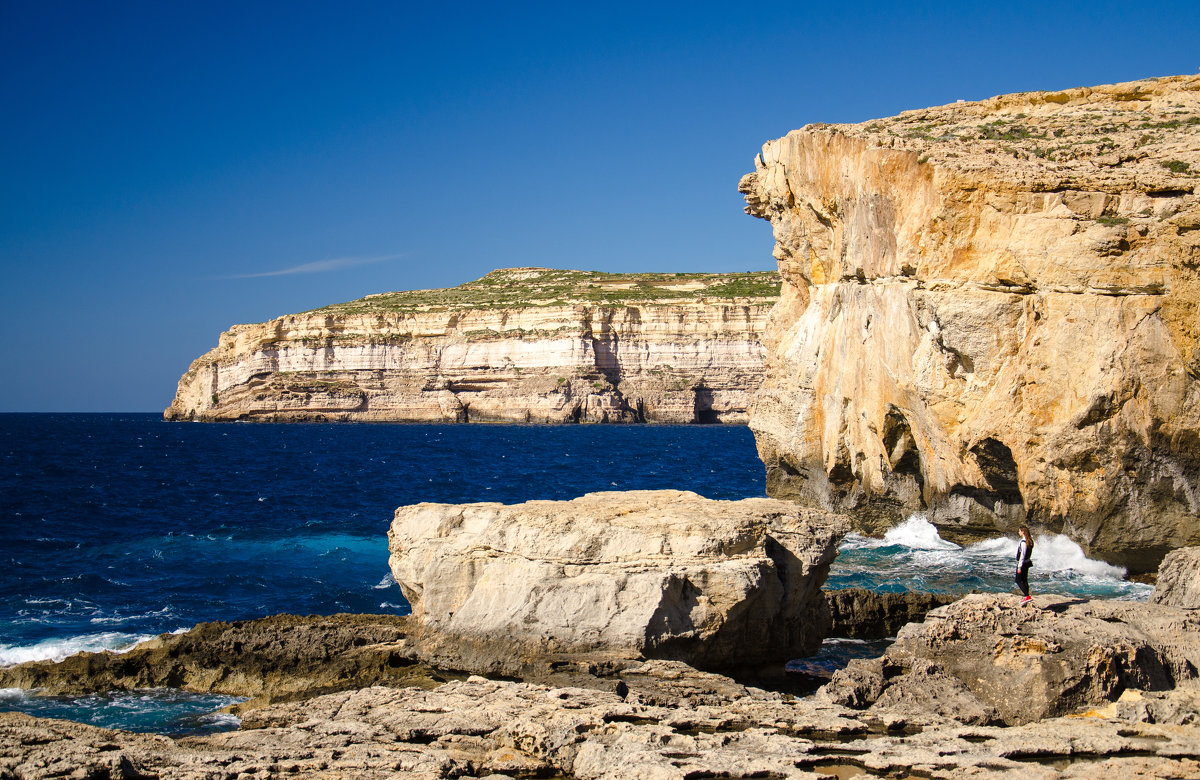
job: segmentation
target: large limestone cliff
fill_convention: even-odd
[[[456,288],[383,294],[257,324],[235,326],[221,335],[218,347],[197,359],[182,378],[166,419],[220,420],[495,421],[526,422],[746,422],[748,404],[763,375],[761,336],[770,308],[777,299],[779,282],[774,272],[731,274],[609,274],[525,268],[502,270]]]
[[[768,493],[846,512],[868,529],[878,529],[913,511],[926,511],[946,536],[967,540],[1012,530],[1021,522],[1068,534],[1093,554],[1138,569],[1151,569],[1168,549],[1200,542],[1200,327],[1200,286],[1200,76],[1185,76],[1065,91],[1024,93],[921,110],[858,125],[811,125],[766,144],[740,185],[749,213],[771,221],[784,288],[766,332],[767,375],[750,420],[768,473]]]

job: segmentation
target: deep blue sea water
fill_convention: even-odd
[[[67,655],[80,650],[120,649],[150,635],[186,629],[201,621],[250,618],[279,613],[408,612],[407,604],[388,571],[386,533],[395,507],[409,503],[568,499],[593,491],[672,488],[690,490],[715,500],[764,496],[764,473],[748,428],[729,426],[585,426],[167,423],[155,415],[3,414],[0,422],[0,664]],[[974,588],[1009,591],[1008,566],[1016,541],[999,540],[963,549],[945,542],[919,517],[877,541],[853,535],[844,544],[828,585],[963,592]],[[7,691],[0,694],[0,706],[113,726],[176,733],[229,726],[229,719],[200,716],[230,700],[201,700],[166,691],[81,699],[51,699]],[[1039,541],[1040,567],[1034,569],[1034,588],[1090,596],[1144,598],[1149,588],[1122,581],[1120,571],[1083,558],[1076,546],[1062,538]]]

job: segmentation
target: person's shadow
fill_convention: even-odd
[[[1066,598],[1049,605],[1040,608],[1044,611],[1049,611],[1057,614],[1061,614],[1065,612],[1072,606],[1088,603],[1090,599],[1076,598]]]

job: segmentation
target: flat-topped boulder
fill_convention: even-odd
[[[533,501],[517,505],[425,503],[397,508],[389,534],[391,571],[410,603],[424,652],[433,660],[474,670],[503,670],[522,657],[561,653],[609,653],[681,660],[709,669],[778,662],[815,652],[823,637],[819,591],[849,523],[841,516],[772,499],[713,501],[690,492],[663,490],[595,493],[569,501]]]
[[[1175,550],[1167,555],[1160,566],[1154,592],[1151,597],[1152,602],[1160,604],[1191,609],[1200,609],[1200,547],[1188,547]]]

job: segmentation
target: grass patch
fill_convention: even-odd
[[[534,268],[496,270],[477,280],[452,288],[384,293],[313,310],[320,313],[359,314],[465,309],[516,308],[553,305],[596,304],[615,306],[676,302],[705,299],[762,299],[769,304],[779,297],[781,284],[777,273],[770,271],[723,274],[705,273],[633,273],[625,274]]]

